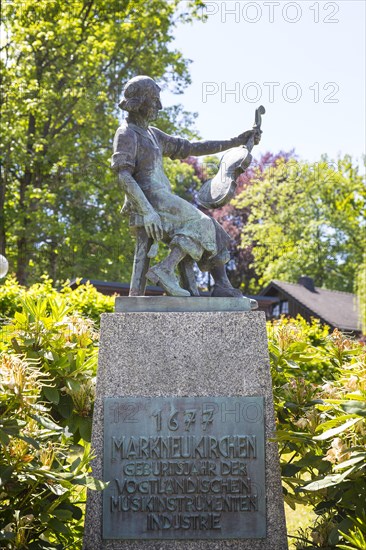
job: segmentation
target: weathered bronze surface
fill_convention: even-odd
[[[110,482],[103,495],[103,539],[229,539],[266,538],[264,412],[264,399],[260,397],[123,397],[104,399],[104,480]]]
[[[205,182],[198,194],[197,199],[199,204],[209,209],[218,208],[228,203],[234,197],[236,189],[236,178],[247,169],[251,163],[252,159],[251,151],[254,145],[254,138],[253,134],[246,145],[230,149],[222,156],[217,174],[211,179]],[[261,132],[261,125],[262,115],[265,114],[265,108],[261,106],[256,110],[255,117],[255,123],[253,127],[257,132]]]
[[[233,195],[236,177],[249,165],[251,159],[250,152],[254,144],[259,143],[261,136],[260,117],[264,112],[264,108],[257,109],[256,122],[252,129],[228,140],[222,140],[193,142],[166,134],[150,124],[157,117],[162,105],[160,99],[160,88],[152,78],[141,74],[127,82],[119,106],[129,114],[115,134],[112,167],[118,175],[121,188],[126,197],[123,212],[130,213],[130,225],[136,235],[136,245],[130,291],[130,296],[140,296],[145,294],[146,279],[161,286],[168,295],[180,297],[199,296],[194,270],[195,262],[202,271],[209,271],[214,281],[212,297],[242,297],[241,291],[232,287],[225,270],[225,265],[229,260],[229,236],[215,220],[185,200],[173,193],[171,185],[164,171],[163,158],[183,159],[189,156],[201,156],[231,150],[222,162],[218,177],[204,187],[200,198],[201,204],[210,208],[225,204]],[[149,261],[157,255],[160,241],[167,244],[171,250],[166,258],[152,266]]]
[[[253,308],[249,298],[244,297],[239,300],[235,298],[217,298],[213,301],[211,297],[191,297],[189,299],[167,296],[143,296],[139,297],[116,297],[115,302],[115,313],[140,312],[182,312],[237,311],[251,311]]]

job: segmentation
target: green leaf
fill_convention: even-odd
[[[46,398],[51,402],[55,404],[59,404],[60,398],[60,393],[58,389],[56,387],[44,386],[43,388],[43,392]]]
[[[315,514],[320,515],[322,515],[331,509],[335,505],[335,501],[333,500],[329,500],[331,501],[323,501],[317,504],[315,508],[314,509]]]
[[[348,475],[352,474],[356,467],[353,467],[348,470],[342,474],[332,474],[318,480],[319,481],[314,481],[309,484],[304,485],[302,489],[309,491],[318,491],[325,488],[339,485],[345,481]]]
[[[287,360],[285,361],[288,366],[293,369],[300,369],[300,366],[295,362],[291,360]]]
[[[11,479],[12,474],[15,469],[15,466],[6,465],[4,468],[4,466],[0,466],[0,486],[3,485]]]
[[[328,544],[332,546],[335,546],[339,541],[339,535],[338,526],[334,527],[333,527],[330,532],[328,538]]]
[[[69,390],[76,393],[80,391],[80,384],[74,380],[69,378],[65,380],[65,384]]]
[[[60,484],[54,483],[45,483],[45,484],[52,493],[58,496],[61,496],[68,492],[68,489],[64,487]]]
[[[72,506],[72,510],[73,518],[78,521],[83,517],[83,510],[80,508],[76,506]]]
[[[337,485],[343,481],[343,476],[340,474],[334,474],[327,476],[324,478],[317,481],[314,481],[302,487],[302,490],[311,491],[318,491],[325,488],[330,487]]]
[[[63,522],[56,518],[51,518],[48,523],[48,527],[52,529],[58,533],[67,534],[69,533],[69,529]]]
[[[315,454],[312,452],[308,452],[298,461],[296,462],[296,466],[297,465],[303,468],[303,467],[307,467],[318,468],[320,462],[324,464],[323,457]]]
[[[334,465],[334,470],[337,470],[347,468],[352,465],[356,464],[366,459],[366,453],[361,453],[345,461],[338,464]]]
[[[298,411],[299,409],[299,405],[297,403],[289,402],[285,402],[284,405],[286,408],[294,411]]]
[[[58,425],[50,419],[45,417],[33,414],[29,415],[38,422],[44,427],[47,429],[52,430],[59,432],[63,431],[63,428]]]
[[[365,396],[360,394],[355,393],[345,394],[345,399],[347,399],[360,402],[358,401],[364,402],[365,400]],[[342,401],[339,402],[342,403]]]
[[[79,418],[78,427],[81,438],[85,441],[90,442],[91,440],[92,420],[90,417],[81,417]]]
[[[73,410],[73,402],[71,396],[67,395],[62,395],[58,406],[58,410],[61,415],[64,419],[69,419],[72,414]]]
[[[354,418],[339,426],[338,427],[328,430],[322,434],[313,438],[315,440],[320,441],[332,438],[336,435],[340,434],[346,431],[361,420],[360,418]]]
[[[35,448],[35,449],[39,449],[40,447],[39,442],[33,438],[19,434],[16,437],[23,440],[24,441]]]
[[[73,518],[77,520],[79,520],[82,518],[83,514],[83,510],[79,507],[76,506],[72,504],[67,503],[63,503],[62,506],[62,508],[69,510],[71,513]]]
[[[21,420],[9,419],[3,419],[1,423],[2,428],[4,432],[5,432],[9,435],[15,435],[19,432],[20,428],[24,427],[26,424],[26,422]]]
[[[282,464],[281,466],[281,470],[282,476],[289,477],[293,476],[298,473],[302,469],[300,465],[300,467],[295,464]]]
[[[317,432],[321,431],[323,432],[327,430],[336,426],[338,426],[343,422],[352,418],[354,418],[354,415],[350,414],[346,414],[338,416],[330,420],[323,422],[318,426],[316,430]]]
[[[99,491],[103,490],[108,486],[109,482],[105,482],[101,481],[89,476],[81,476],[76,478],[71,482],[75,485],[80,485],[85,486],[89,489],[97,491]]]
[[[0,540],[14,540],[16,535],[15,534],[15,533],[2,530],[0,532]]]
[[[8,435],[1,429],[0,430],[0,442],[5,446],[7,446],[8,445],[10,440]]]
[[[70,470],[74,471],[75,470],[77,469],[81,462],[81,458],[79,457],[77,458],[72,462],[70,466]]]
[[[78,431],[79,427],[80,417],[74,413],[70,418],[67,425],[69,430],[74,434]]]
[[[341,405],[342,409],[351,414],[357,414],[355,415],[366,417],[366,403],[358,401],[354,400],[356,401],[350,401],[345,403]]]
[[[72,519],[73,515],[71,511],[66,509],[58,508],[53,511],[53,515],[58,519],[62,521],[68,521]]]
[[[337,527],[338,532],[348,533],[348,532],[353,526],[354,525],[352,520],[348,517],[345,517],[337,526]]]

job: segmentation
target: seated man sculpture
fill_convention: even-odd
[[[161,286],[171,296],[184,296],[199,295],[196,290],[182,288],[175,271],[181,262],[191,265],[196,261],[201,271],[209,271],[215,282],[211,295],[215,297],[242,297],[242,293],[231,285],[226,273],[225,265],[230,259],[228,248],[230,237],[216,221],[182,198],[172,192],[170,183],[163,169],[163,155],[175,159],[184,159],[188,157],[213,154],[246,144],[250,139],[255,143],[259,143],[261,131],[256,129],[245,132],[229,140],[192,142],[178,137],[173,137],[156,128],[148,125],[156,118],[162,106],[160,99],[160,89],[154,80],[147,76],[138,76],[133,78],[126,84],[119,107],[128,112],[127,120],[118,128],[114,141],[114,153],[112,159],[112,167],[118,174],[119,181],[126,196],[123,210],[132,214],[132,226],[143,228],[151,242],[165,242],[171,249],[166,258],[148,269],[146,276],[150,281]]]

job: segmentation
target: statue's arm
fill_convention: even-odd
[[[131,204],[134,211],[143,217],[143,222],[147,235],[151,238],[157,241],[162,239],[163,235],[163,230],[160,217],[148,200],[140,187],[128,170],[120,170],[118,173],[118,177],[119,183]]]
[[[120,170],[118,173],[118,180],[121,187],[127,196],[128,199],[131,204],[134,211],[138,214],[144,216],[150,213],[153,209],[153,208],[140,187],[128,170]]]
[[[229,140],[208,141],[190,142],[189,152],[189,156],[195,156],[208,155],[218,153],[237,146],[244,145],[247,143],[253,132],[253,130],[250,130],[240,135]]]
[[[151,127],[151,128],[160,144],[164,156],[170,157],[172,159],[184,159],[190,156],[195,156],[208,155],[218,153],[234,147],[247,144],[254,132],[254,142],[259,144],[260,136],[260,131],[252,130],[247,131],[229,140],[191,142],[186,139],[178,137],[170,136],[155,127]]]
[[[153,209],[142,190],[132,175],[135,169],[137,153],[137,136],[135,132],[127,126],[121,126],[117,131],[114,138],[113,149],[113,153],[111,161],[111,167],[118,175],[119,184],[125,194],[135,213],[142,216],[146,215]]]

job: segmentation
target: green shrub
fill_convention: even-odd
[[[98,327],[101,313],[114,311],[114,297],[110,296],[106,296],[97,291],[95,287],[89,283],[82,285],[78,285],[75,291],[71,289],[67,280],[59,291],[52,286],[52,280],[44,275],[42,283],[37,283],[33,285],[28,289],[20,285],[15,278],[8,277],[0,287],[0,314],[2,318],[13,318],[16,312],[22,310],[22,300],[26,297],[35,300],[42,298],[50,299],[59,297],[60,295],[64,297],[66,305],[70,307],[72,311],[93,320]]]
[[[277,432],[281,461],[282,476],[286,501],[293,509],[298,504],[310,505],[318,516],[316,523],[300,534],[295,547],[299,549],[312,548],[361,548],[362,538],[366,536],[365,524],[366,510],[366,479],[365,475],[366,457],[366,358],[365,347],[360,343],[349,339],[338,331],[319,340],[315,346],[308,342],[315,334],[306,335],[307,329],[303,324],[303,332],[299,331],[299,320],[287,320],[274,323],[269,327],[271,362],[275,385],[274,392],[277,417]],[[321,381],[324,371],[328,379]],[[318,364],[317,377],[313,370]],[[310,325],[308,330],[311,334],[314,328]]]
[[[72,446],[64,430],[51,419],[49,407],[42,403],[42,388],[51,386],[51,377],[43,372],[38,361],[3,353],[0,368],[0,474],[1,479],[0,502],[0,544],[2,548],[15,549],[48,549],[81,548],[83,505],[86,487],[100,489],[101,485],[91,478],[89,472],[90,451],[88,445]]]
[[[273,382],[274,386],[280,386],[295,376],[304,378],[309,382],[320,384],[326,379],[333,379],[334,373],[333,365],[328,360],[327,354],[323,352],[327,345],[327,339],[329,335],[329,327],[322,325],[318,319],[314,319],[309,323],[299,316],[295,320],[284,317],[279,320],[269,322],[267,326],[269,349],[272,371]]]
[[[50,383],[41,388],[41,398],[48,403],[53,420],[63,427],[67,427],[74,436],[75,444],[81,438],[85,441],[90,441],[92,412],[94,397],[94,381],[97,365],[97,345],[98,334],[94,328],[93,322],[75,312],[74,314],[64,295],[60,294],[55,297],[33,299],[31,295],[21,300],[22,310],[15,313],[12,323],[3,327],[3,346],[8,353],[15,353],[37,362],[41,371],[49,377]]]
[[[10,279],[0,287],[0,303],[2,314],[8,318],[3,327],[0,349],[3,353],[0,382],[0,474],[2,486],[0,490],[0,546],[12,550],[24,548],[68,548],[77,550],[81,547],[85,486],[101,488],[90,476],[90,454],[89,447],[98,343],[97,329],[101,312],[113,310],[114,298],[101,295],[90,285],[82,285],[73,291],[66,285],[58,293],[48,278],[27,290]],[[336,331],[332,334],[316,320],[308,323],[299,318],[279,320],[268,324],[268,332],[278,436],[285,500],[294,509],[298,503],[313,508],[318,518],[315,523],[299,533],[295,543],[298,549],[331,549],[358,550],[365,548],[366,530],[366,481],[365,477],[366,451],[366,380],[365,347]]]
[[[86,317],[94,322],[97,327],[99,327],[100,319],[100,315],[103,313],[113,312],[115,298],[112,296],[107,296],[97,291],[95,287],[89,283],[77,286],[76,290],[72,290],[69,286],[67,281],[61,289],[61,294],[63,295],[73,311],[77,312],[81,315]]]
[[[12,549],[28,548],[81,549],[85,498],[85,487],[102,488],[90,475],[90,455],[89,446],[96,375],[98,334],[93,321],[83,316],[73,308],[69,292],[59,293],[44,283],[35,289],[36,285],[18,296],[14,318],[3,325],[0,346],[2,357],[0,377],[0,474],[1,479],[0,502],[1,547]],[[79,304],[89,302],[78,295]]]

